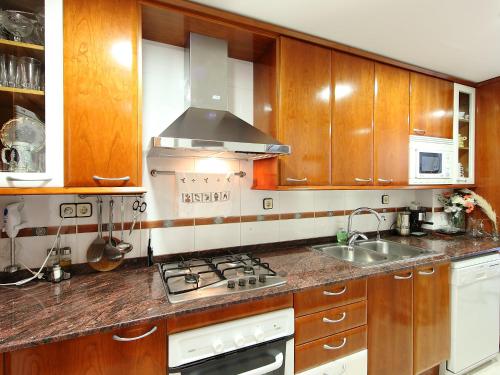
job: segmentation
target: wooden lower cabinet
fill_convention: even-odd
[[[167,375],[167,348],[166,321],[162,321],[154,323],[135,326],[104,334],[97,334],[80,338],[20,350],[6,354],[5,362],[5,375],[59,375],[63,374],[74,375],[125,375],[129,374],[156,375]],[[133,338],[149,333],[151,334],[137,340],[125,342],[117,341],[117,338]]]
[[[414,321],[413,330],[414,342],[413,346],[414,360],[414,374],[418,374],[435,366],[449,358],[450,350],[450,337],[451,333],[450,310],[450,291],[449,287],[450,269],[449,263],[444,264],[415,268],[414,289]]]
[[[306,370],[337,359],[366,348],[367,342],[367,333],[366,326],[362,326],[341,333],[300,345],[296,346],[295,351],[295,372],[298,373]]]
[[[413,271],[385,274],[372,277],[368,281],[368,367],[370,375],[412,375],[413,315]]]

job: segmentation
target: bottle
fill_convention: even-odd
[[[62,269],[66,271],[67,270],[71,267],[72,263],[71,252],[71,248],[69,247],[64,247],[59,250],[59,263]]]
[[[52,252],[47,262],[47,268],[50,269],[59,264],[59,253],[58,249],[54,248],[55,249],[47,249],[47,256],[52,250]]]

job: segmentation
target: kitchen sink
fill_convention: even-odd
[[[358,246],[375,251],[380,254],[393,255],[403,259],[412,258],[431,253],[429,251],[419,248],[395,242],[383,240],[370,240],[366,241],[361,241],[356,243]]]
[[[368,240],[355,242],[353,246],[350,246],[334,243],[313,246],[312,248],[320,251],[329,256],[345,261],[350,262],[361,267],[365,267],[377,265],[399,260],[414,258],[428,254],[432,254],[433,252],[407,245],[395,242],[383,240]]]

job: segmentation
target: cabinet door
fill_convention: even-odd
[[[411,77],[410,108],[410,133],[416,135],[445,138],[452,138],[453,130],[453,83],[440,79],[412,72]]]
[[[373,277],[368,280],[368,374],[373,375],[412,375],[412,354],[413,350],[412,333],[413,309],[412,303],[413,299],[413,271],[408,271],[390,274],[385,274]]]
[[[449,358],[450,350],[450,303],[449,274],[449,263],[439,265],[420,267],[416,269],[414,288],[414,373],[417,374],[435,366]]]
[[[20,350],[7,354],[6,368],[7,374],[16,375],[59,375],[63,374],[80,375],[122,375],[127,374],[158,375],[167,373],[167,352],[166,321],[133,327],[110,333],[93,335],[71,340]],[[143,335],[148,335],[136,340],[124,342],[116,340],[120,338],[136,338]]]
[[[376,185],[407,185],[408,181],[409,127],[409,72],[401,69],[377,63],[375,67],[374,126],[374,176]]]
[[[331,115],[330,92],[331,70],[330,65],[331,53],[329,49],[287,38],[280,38],[279,101],[279,140],[283,143],[291,145],[292,154],[280,159],[280,184],[285,185],[329,185],[331,181],[331,169],[330,165],[331,157]]]
[[[334,92],[334,100],[332,118],[332,151],[333,185],[373,185],[373,106],[374,84],[374,62],[342,53],[334,52],[332,56],[332,72]]]
[[[141,155],[140,129],[138,119],[138,81],[137,58],[138,20],[138,9],[136,0],[95,0],[82,2],[78,0],[64,0],[64,102],[65,124],[65,185],[73,187],[106,186],[140,186],[140,165]]]

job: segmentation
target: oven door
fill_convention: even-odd
[[[289,375],[293,374],[293,338],[283,338],[275,341],[269,342],[213,357],[208,358],[204,360],[169,369],[169,375],[263,375],[267,374],[272,375]]]

